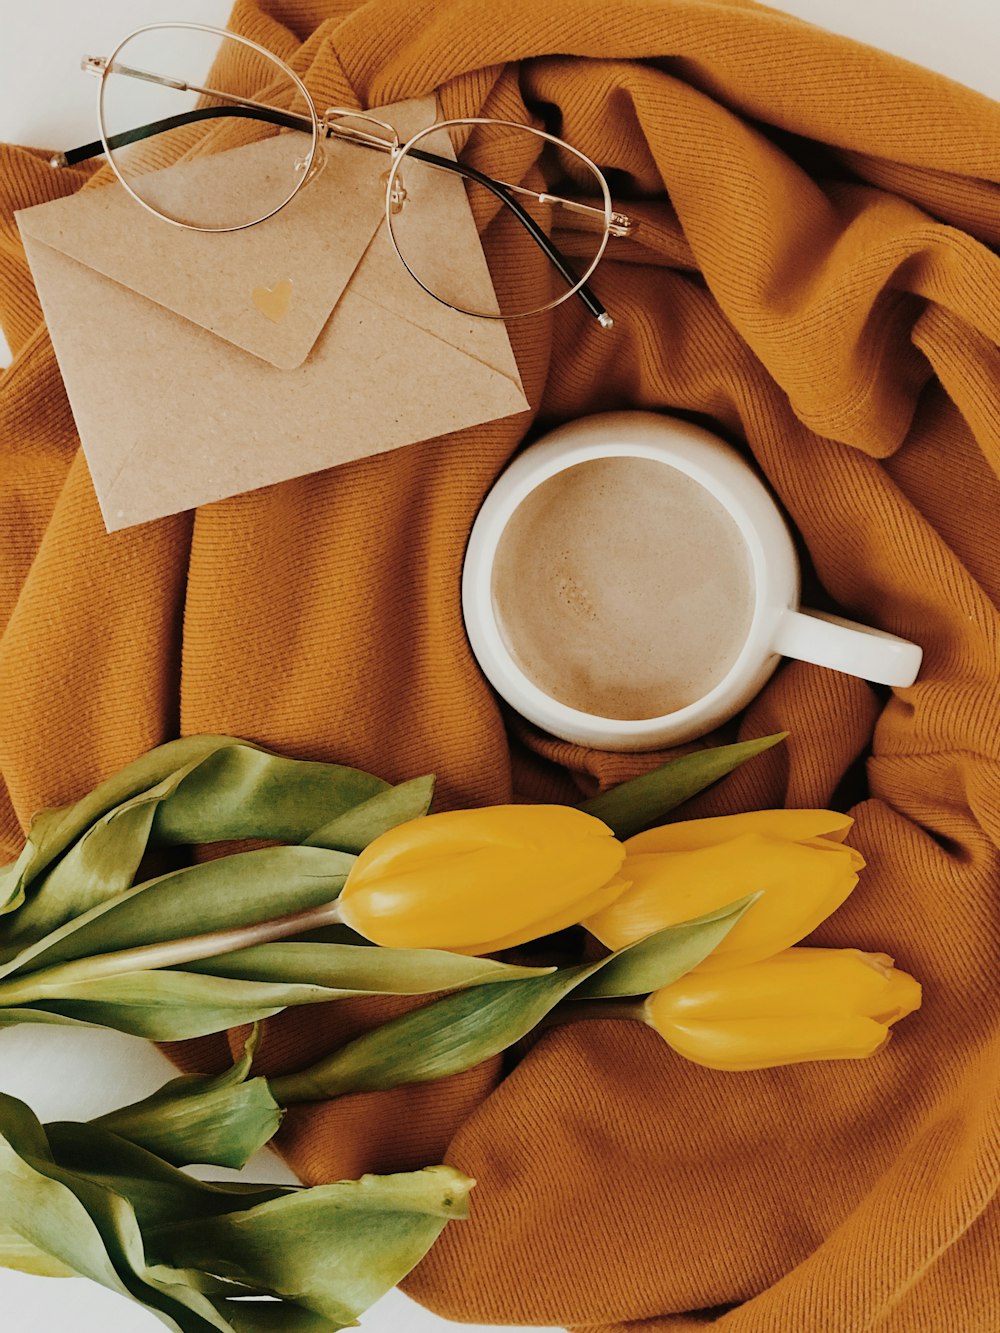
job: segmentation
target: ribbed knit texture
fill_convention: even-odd
[[[546,123],[609,170],[615,200],[644,221],[637,239],[612,241],[594,284],[617,324],[604,333],[575,300],[510,330],[534,412],[106,536],[10,212],[83,185],[90,171],[50,172],[43,153],[0,149],[0,317],[16,356],[0,387],[0,839],[11,856],[33,811],[74,798],[143,750],[181,732],[231,732],[288,753],[353,763],[394,779],[436,771],[442,805],[573,797],[634,773],[654,760],[583,752],[502,716],[470,657],[461,628],[459,578],[464,541],[480,499],[526,433],[591,411],[632,406],[695,414],[754,458],[801,534],[806,600],[918,640],[926,650],[920,682],[896,695],[811,666],[787,662],[738,724],[744,737],[787,728],[791,738],[695,803],[697,814],[783,804],[851,806],[867,868],[855,893],[813,942],[886,950],[925,983],[925,1004],[872,1060],[731,1076],[676,1059],[648,1029],[607,1021],[547,1032],[523,1057],[429,1086],[293,1110],[280,1136],[285,1152],[309,1182],[448,1159],[477,1178],[471,1221],[451,1226],[407,1284],[411,1293],[453,1319],[569,1325],[597,1333],[860,1333],[994,1333],[1000,1324],[998,899],[1000,895],[1000,556],[1000,259],[1000,106],[939,77],[742,0],[369,0],[244,0],[234,26],[292,60],[320,102],[372,106],[439,88],[444,115],[514,116],[544,104]],[[269,1025],[260,1062],[264,1070],[299,1066],[399,1006],[372,1001],[285,1013]],[[222,1037],[173,1051],[189,1067],[223,1058]]]

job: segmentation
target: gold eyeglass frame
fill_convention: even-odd
[[[577,294],[604,329],[614,327],[612,318],[587,285],[605,251],[610,236],[632,236],[639,222],[614,209],[604,172],[584,153],[553,134],[519,122],[479,116],[437,121],[401,144],[394,126],[368,113],[341,107],[329,107],[321,117],[303,80],[278,56],[252,39],[211,25],[172,21],[144,25],[125,36],[108,57],[85,56],[80,63],[84,71],[101,78],[98,94],[98,142],[53,155],[50,166],[64,167],[103,153],[121,185],[136,202],[156,217],[187,230],[220,233],[240,231],[263,222],[281,210],[323,169],[322,142],[331,138],[388,154],[391,163],[386,174],[385,219],[390,241],[398,258],[416,283],[436,300],[457,312],[478,318],[510,320],[545,313]],[[147,135],[108,136],[105,120],[105,96],[109,74],[117,73],[216,99],[226,105],[263,113],[262,119],[311,135],[308,153],[295,164],[299,177],[283,201],[253,220],[228,227],[203,227],[173,218],[153,207],[137,193],[116,163],[115,148],[159,132],[158,122],[146,127]],[[400,171],[408,157],[473,179],[484,185],[512,210],[567,283],[567,289],[551,301],[529,311],[508,314],[481,312],[455,305],[428,287],[407,261],[394,234],[393,219],[404,205],[406,194]],[[172,29],[202,32],[242,44],[272,63],[292,83],[308,109],[310,119],[260,101],[133,68],[118,61],[119,54],[134,37],[144,33]],[[485,176],[464,165],[418,148],[422,139],[445,128],[496,125],[527,132],[573,155],[595,175],[603,196],[603,208]],[[556,205],[604,227],[597,252],[581,276],[576,274],[513,196],[517,195],[542,204]],[[350,123],[361,121],[388,133],[388,138]]]

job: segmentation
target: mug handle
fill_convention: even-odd
[[[831,614],[810,610],[796,610],[789,608],[780,617],[772,645],[776,653],[857,676],[872,682],[893,686],[907,686],[913,684],[921,665],[922,649],[916,644],[880,630]]]

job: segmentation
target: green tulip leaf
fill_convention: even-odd
[[[265,1301],[241,1302],[228,1302],[227,1317],[235,1333],[333,1333],[343,1325],[338,1326],[325,1317],[297,1306],[290,1306],[287,1302]]]
[[[209,1270],[242,1283],[250,1282],[280,1298],[294,1298],[295,1303],[343,1328],[351,1326],[370,1305],[392,1287],[422,1258],[450,1219],[467,1216],[469,1190],[474,1183],[449,1166],[437,1166],[410,1173],[338,1182],[297,1192],[244,1211],[199,1222],[160,1228],[151,1234],[150,1244],[173,1265]]]
[[[57,808],[39,811],[32,818],[24,846],[16,859],[0,867],[0,916],[14,911],[25,901],[25,883],[30,876],[39,854],[39,847],[50,836],[51,832],[64,816],[66,811]]]
[[[176,1167],[198,1164],[240,1168],[274,1136],[283,1114],[263,1077],[248,1078],[260,1030],[255,1026],[245,1045],[243,1054],[230,1070],[214,1077],[188,1075],[172,1080],[151,1096],[91,1121],[154,1154]]]
[[[182,970],[163,969],[62,985],[51,981],[52,996],[35,996],[26,1007],[26,1012],[46,1011],[53,1015],[160,1041],[179,1040],[205,1035],[270,1017],[289,1005],[309,1004],[342,998],[353,993],[306,985],[273,985],[192,974]],[[43,989],[35,976],[26,979],[25,988]]]
[[[107,1126],[131,1141],[145,1147],[173,1165],[182,1166],[197,1164],[240,1169],[272,1139],[280,1124],[282,1112],[271,1094],[266,1079],[258,1077],[238,1085],[203,1089],[187,1086],[183,1096],[156,1095],[143,1110]]]
[[[184,1333],[201,1333],[210,1328],[232,1333],[290,1329],[300,1333],[351,1326],[370,1304],[393,1286],[421,1259],[449,1219],[465,1217],[471,1180],[449,1167],[336,1183],[308,1189],[199,1181],[101,1127],[62,1122],[41,1127],[24,1105],[0,1095],[0,1159],[15,1189],[4,1198],[6,1226],[34,1262],[38,1253],[65,1269],[88,1276],[170,1319]],[[272,1302],[244,1302],[247,1295],[273,1297]]]
[[[81,836],[90,826],[115,807],[154,786],[176,771],[227,746],[251,744],[223,736],[198,735],[169,742],[148,752],[112,776],[75,804],[59,809],[40,812],[32,823],[25,848],[16,862],[0,871],[0,901],[21,893]]]
[[[612,980],[607,990],[593,989],[590,994],[632,995],[638,982],[651,991],[676,979],[708,954],[740,918],[750,899],[698,921],[671,927],[592,963],[560,969],[546,976],[474,987],[445,997],[359,1036],[309,1069],[271,1079],[272,1092],[281,1105],[435,1080],[463,1071],[501,1052],[532,1030],[563,998],[607,968]]]
[[[583,966],[561,969],[549,976],[502,984],[489,984],[453,994],[365,1033],[307,1070],[271,1079],[272,1092],[282,1105],[303,1101],[322,1100],[356,1092],[382,1090],[402,1085],[432,1081],[463,1071],[499,1053],[529,1032],[547,1013],[594,969]]]
[[[522,967],[435,950],[409,950],[293,942],[256,946],[177,967],[142,968],[142,951],[94,955],[11,976],[0,983],[0,1026],[20,1021],[81,1024],[106,1027],[155,1040],[177,1040],[206,1034],[271,1016],[285,1007],[327,1002],[365,994],[420,994],[478,986],[488,982],[507,985],[528,977],[551,975],[552,968]]]
[[[335,848],[346,852],[359,853],[377,837],[400,824],[424,815],[429,811],[434,789],[434,775],[425,775],[400,784],[374,795],[340,815],[302,840],[304,845]]]
[[[394,824],[426,813],[433,791],[433,777],[424,777],[394,787],[373,775],[341,765],[289,759],[235,738],[206,736],[168,743],[128,766],[74,806],[38,815],[19,860],[0,870],[0,913],[18,910],[0,944],[7,949],[41,937],[69,919],[129,887],[148,847],[204,844],[249,838],[357,851]]]
[[[4,937],[5,952],[13,953],[95,906],[114,898],[132,886],[136,872],[146,852],[150,831],[158,804],[172,793],[198,760],[193,760],[191,764],[174,772],[153,787],[121,803],[95,821],[36,883],[31,897],[12,920]]]
[[[88,1028],[102,1025],[72,1018],[28,1005],[0,1009],[0,1027],[9,1026],[26,1022],[60,1026],[72,1026]]]
[[[301,1187],[240,1181],[202,1181],[166,1162],[153,1153],[95,1123],[60,1121],[44,1125],[48,1156],[69,1179],[103,1185],[127,1200],[144,1234],[161,1227],[236,1212],[296,1191]]]
[[[725,746],[700,750],[669,762],[654,770],[617,786],[581,804],[579,808],[606,823],[619,838],[627,838],[657,823],[678,806],[750,759],[782,741],[788,733],[782,732],[766,737]]]
[[[66,1171],[54,1161],[45,1131],[23,1102],[0,1093],[0,1170],[4,1183],[4,1230],[21,1237],[28,1247],[50,1257],[54,1264],[96,1281],[123,1296],[129,1296],[170,1317],[184,1333],[204,1333],[205,1328],[228,1329],[207,1297],[184,1281],[184,1274],[176,1271],[156,1276],[145,1263],[143,1239],[133,1210],[126,1199],[105,1186]]]
[[[25,900],[24,879],[36,854],[36,849],[31,842],[30,837],[15,860],[0,867],[0,916],[14,912],[21,907]]]
[[[37,1276],[58,1277],[72,1277],[78,1275],[76,1271],[51,1255],[46,1253],[15,1232],[6,1230],[0,1222],[0,1267],[19,1271]]]
[[[51,1018],[104,1027],[158,1041],[180,1040],[206,1035],[273,1016],[284,1008],[349,998],[366,992],[337,990],[308,984],[285,985],[253,982],[190,973],[185,970],[163,969],[71,984],[51,983],[52,996],[36,995],[22,1008],[3,1009],[0,1014],[26,1014],[26,1021],[38,1021],[36,1015],[45,1011]],[[35,985],[35,977],[26,979],[26,987]],[[492,983],[514,985],[520,982]]]
[[[391,948],[291,941],[255,946],[185,965],[184,971],[243,980],[284,984],[312,984],[354,994],[370,993],[407,995],[459,989],[488,982],[512,981],[552,972],[553,968],[525,967],[440,950]]]
[[[301,845],[316,830],[376,795],[392,789],[384,780],[356,769],[328,763],[285,758],[234,740],[229,746],[206,757],[178,786],[175,792],[158,806],[151,836],[154,845],[186,845],[255,838]]]
[[[85,1207],[68,1188],[33,1167],[30,1161],[20,1156],[3,1132],[0,1136],[0,1168],[4,1182],[4,1235],[14,1237],[8,1246],[35,1257],[35,1266],[41,1266],[38,1255],[47,1256],[50,1265],[74,1274],[88,1277],[126,1297],[131,1294],[119,1278],[99,1231]]]
[[[602,970],[584,981],[576,991],[574,999],[608,998],[647,995],[679,979],[704,960],[722,941],[759,897],[759,892],[688,922],[668,927],[613,955]]]
[[[351,855],[319,848],[277,847],[245,852],[190,866],[135,886],[107,902],[98,904],[21,951],[0,968],[0,978],[66,961],[246,926],[332,901],[338,895],[354,859]],[[0,1005],[8,1002],[0,984]]]

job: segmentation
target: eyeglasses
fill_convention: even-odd
[[[320,115],[300,76],[271,52],[250,39],[205,24],[165,23],[145,26],[128,35],[108,57],[85,57],[81,68],[101,78],[98,102],[99,140],[53,156],[52,167],[68,166],[105,154],[119,181],[142,206],[172,224],[199,231],[230,232],[263,222],[285,206],[326,164],[325,142],[331,140],[386,155],[385,220],[395,253],[418,284],[434,298],[462,313],[482,318],[514,319],[546,311],[576,295],[605,329],[614,322],[588,284],[612,236],[631,236],[638,222],[614,210],[605,176],[585,154],[549,132],[513,121],[476,116],[437,122],[401,142],[397,128],[373,115],[333,106]],[[455,187],[465,193],[488,257],[492,290],[450,257],[447,236],[428,238],[426,200]],[[213,172],[211,158],[237,148],[252,149],[235,185],[233,172]]]

